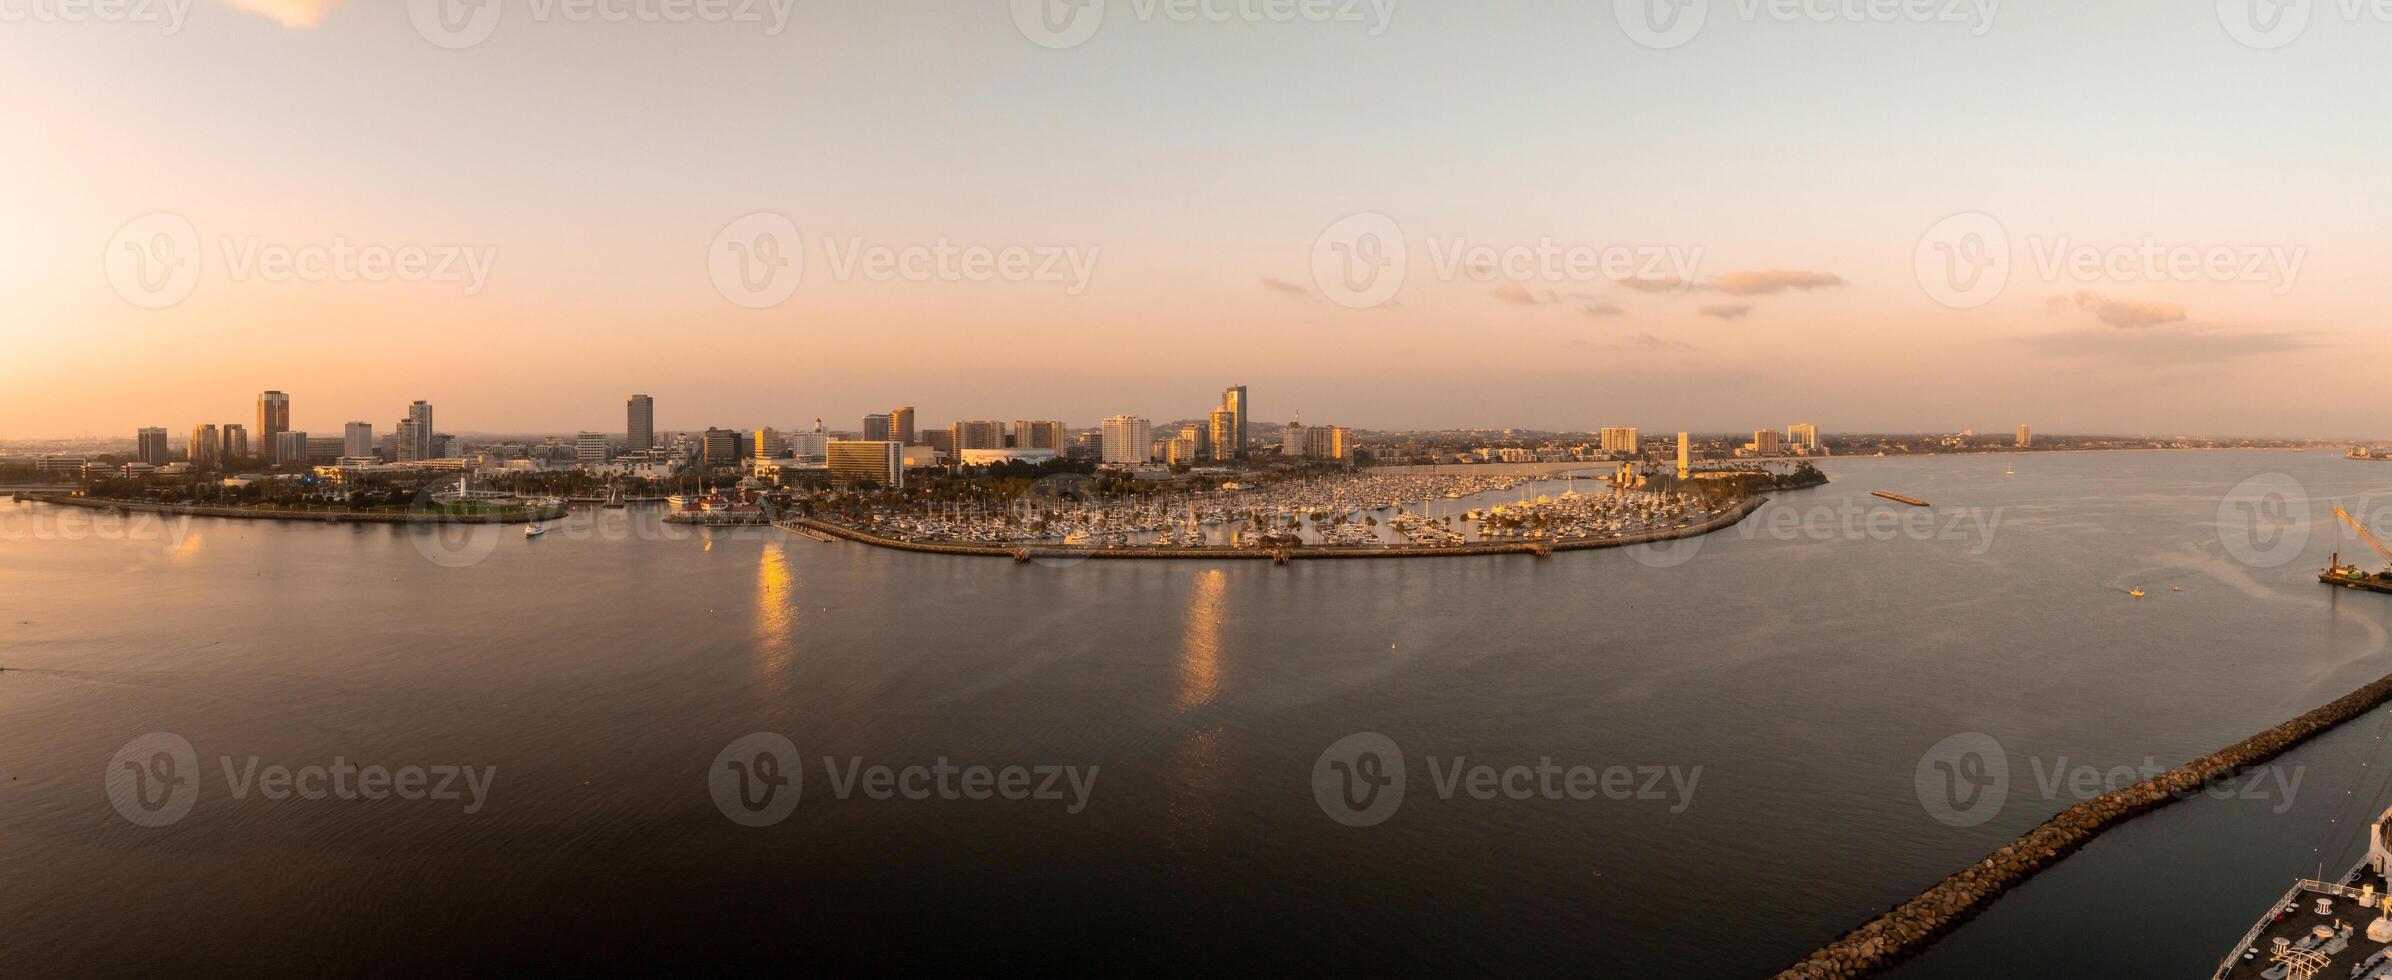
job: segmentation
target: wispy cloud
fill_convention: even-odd
[[[1605,302],[1593,302],[1582,307],[1582,312],[1589,316],[1596,317],[1605,317],[1621,315],[1625,311],[1619,306]]]
[[[1309,295],[1309,291],[1304,287],[1295,283],[1274,277],[1264,277],[1261,281],[1263,286],[1267,289],[1286,296],[1297,298],[1302,298]]]
[[[1754,308],[1749,304],[1710,304],[1699,307],[1697,311],[1700,315],[1726,320],[1734,320],[1748,315]]]
[[[334,5],[338,0],[222,0],[229,6],[235,9],[256,13],[272,18],[285,27],[315,27],[327,9]]]
[[[1683,341],[1662,339],[1649,333],[1639,333],[1628,339],[1626,346],[1634,350],[1654,351],[1692,350],[1694,346]]]
[[[2180,305],[2171,302],[2115,300],[2087,290],[2077,292],[2073,297],[2054,296],[2046,303],[2048,312],[2058,313],[2073,308],[2089,313],[2102,322],[2114,327],[2136,329],[2187,320],[2187,311]]]
[[[2116,365],[2150,367],[2181,366],[2221,363],[2251,357],[2298,350],[2311,346],[2302,335],[2289,332],[2246,332],[2196,325],[2134,331],[2083,329],[2020,338],[2029,349],[2042,355],[2083,359]]]
[[[1694,287],[1692,283],[1676,277],[1648,277],[1644,278],[1627,278],[1615,280],[1616,284],[1624,288],[1644,293],[1680,293]]]
[[[1740,296],[1777,295],[1790,289],[1803,291],[1843,286],[1847,282],[1839,276],[1830,273],[1792,270],[1737,270],[1720,275],[1715,282],[1716,288],[1729,295]]]
[[[1518,283],[1506,283],[1491,292],[1499,301],[1509,305],[1543,305],[1556,302],[1558,298],[1556,294],[1550,291],[1540,292],[1532,291]]]

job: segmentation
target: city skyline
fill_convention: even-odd
[[[672,406],[660,427],[773,417],[802,394],[802,416],[858,417],[910,389],[926,418],[1013,412],[1087,420],[1196,402],[1219,374],[1302,398],[1272,405],[1376,428],[1576,427],[1595,419],[1729,431],[1786,404],[1835,430],[1941,430],[2036,417],[2050,431],[2382,438],[2392,426],[2351,421],[2311,392],[2365,390],[2383,341],[2373,329],[2385,203],[2369,166],[2387,138],[2345,121],[2388,97],[2367,84],[2367,32],[2313,29],[2291,49],[2254,51],[2220,27],[2215,10],[2147,2],[2001,12],[1997,25],[1783,23],[1715,14],[1696,41],[1664,50],[1637,43],[1605,8],[1465,10],[1402,6],[1384,26],[1114,20],[1089,44],[1060,52],[1026,38],[1001,5],[964,11],[909,2],[805,11],[778,36],[748,25],[517,23],[459,51],[428,42],[398,6],[204,2],[173,37],[124,25],[33,25],[0,38],[0,75],[21,90],[67,89],[126,113],[104,130],[42,99],[0,109],[29,142],[63,148],[0,161],[11,186],[52,188],[0,232],[0,293],[20,326],[0,375],[0,440],[122,431],[275,384],[320,390],[296,424],[329,427],[417,397],[457,406],[473,431],[613,429],[602,408],[635,382]],[[488,259],[485,282],[291,281],[251,264],[258,252],[333,247],[463,249]],[[1081,284],[867,275],[855,250],[936,249],[1058,248],[1094,261]],[[796,230],[805,274],[788,297],[754,307],[729,299],[706,265],[717,238],[751,215],[784,215]],[[153,310],[113,291],[103,260],[143,216],[164,213],[195,229],[199,278],[188,296]],[[1380,305],[1348,309],[1313,259],[1345,218],[1388,218],[1408,252],[1402,284]],[[1934,295],[1919,269],[1946,219],[1991,215],[2008,243],[2007,285],[1983,303]],[[2128,120],[2071,110],[2133,93],[2188,55],[2205,67]],[[435,380],[388,361],[388,340],[434,323],[447,351]],[[493,87],[530,70],[583,95],[572,104],[492,102]],[[597,123],[647,134],[601,181],[586,176]],[[1619,248],[1665,258],[1580,271],[1545,261],[1545,250]],[[910,38],[907,56],[814,48],[822,36]],[[635,43],[654,72],[626,79],[590,52]],[[746,84],[781,93],[769,123],[723,93]],[[1528,63],[1556,100],[1497,98]],[[855,153],[821,153],[805,136],[869,128]],[[789,355],[727,358],[687,348],[699,336]],[[2172,261],[2222,250],[2232,268],[2186,276]],[[1920,134],[1891,154],[1872,133],[1890,119]],[[410,98],[364,125],[354,112],[397,89]],[[2280,98],[2285,91],[2342,92],[2356,108]],[[1157,382],[1156,365],[1185,365],[1193,337],[1211,354]],[[1225,59],[1255,70],[1188,86]],[[1764,82],[1818,77],[1821,91]]]

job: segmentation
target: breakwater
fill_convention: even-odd
[[[570,511],[563,505],[542,507],[525,504],[521,510],[509,513],[464,515],[424,513],[327,510],[266,510],[253,508],[167,504],[72,496],[63,494],[23,494],[22,499],[45,504],[120,512],[233,519],[334,523],[415,524],[511,524],[563,519]]]
[[[908,541],[880,536],[857,528],[812,518],[788,517],[782,523],[865,544],[920,553],[990,557],[1078,559],[1303,560],[1440,557],[1519,554],[1544,555],[1559,551],[1612,548],[1698,536],[1735,525],[1760,507],[1768,498],[1756,495],[1702,522],[1686,527],[1614,537],[1517,542],[1490,542],[1439,547],[1417,546],[1306,546],[1285,548],[1155,547],[1130,546],[1103,548],[1056,545],[993,545]]]
[[[1813,952],[1809,957],[1778,974],[1779,980],[1819,980],[1868,976],[1908,959],[1985,908],[2005,892],[2086,845],[2109,827],[2198,793],[2214,783],[2235,776],[2392,699],[2392,676],[2388,676],[2228,747],[2142,782],[2072,805],[2012,842],[1899,906]]]

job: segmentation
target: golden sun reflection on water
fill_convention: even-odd
[[[759,679],[778,689],[786,688],[792,659],[796,608],[793,598],[797,580],[781,547],[775,543],[762,548],[758,566],[756,627],[757,651],[756,667]]]
[[[1197,576],[1189,605],[1180,659],[1177,664],[1178,690],[1176,706],[1178,710],[1185,711],[1208,704],[1218,695],[1221,681],[1220,645],[1226,593],[1226,574],[1216,567]]]

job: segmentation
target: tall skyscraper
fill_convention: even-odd
[[[421,400],[411,403],[405,420],[400,424],[399,461],[424,461],[440,458],[440,454],[434,447],[435,437],[433,405]]]
[[[290,429],[290,405],[288,396],[280,391],[269,390],[260,394],[257,404],[257,426],[256,435],[259,451],[267,456],[267,462],[279,465],[283,461],[277,454],[279,443],[278,435]]]
[[[1640,451],[1640,431],[1634,427],[1604,427],[1600,434],[1600,448],[1603,453],[1615,455],[1631,455]]]
[[[228,468],[246,463],[252,454],[246,429],[242,424],[232,423],[221,426],[220,434],[220,450],[219,463]]]
[[[1796,423],[1788,426],[1786,431],[1787,443],[1792,447],[1805,452],[1816,452],[1819,448],[1819,439],[1816,425],[1807,423]]]
[[[213,424],[204,424],[194,428],[187,444],[186,457],[195,470],[216,470],[221,464],[221,450],[219,429]]]
[[[137,459],[152,466],[163,466],[171,461],[167,441],[168,437],[167,430],[161,427],[155,428],[142,428],[137,431]]]
[[[1690,436],[1689,432],[1679,432],[1677,436],[1676,470],[1678,479],[1683,480],[1688,479],[1690,474],[1691,451]]]
[[[1102,462],[1117,464],[1142,464],[1148,461],[1152,440],[1150,421],[1142,417],[1123,415],[1106,419],[1102,425]]]
[[[345,428],[344,455],[351,457],[369,457],[375,455],[375,439],[372,424],[361,421],[348,422]]]
[[[893,410],[889,416],[890,431],[887,438],[903,445],[917,445],[915,418],[915,409],[911,406],[902,406]]]
[[[627,398],[627,447],[630,452],[644,452],[655,448],[653,401],[651,396],[644,394],[633,394]]]
[[[863,417],[862,424],[863,441],[890,441],[891,417],[885,414],[871,414]]]
[[[2033,441],[2033,437],[2031,429],[2028,425],[2022,424],[2016,428],[2016,444],[2018,448],[2031,448]]]
[[[1247,387],[1241,385],[1225,389],[1220,408],[1230,413],[1232,420],[1230,430],[1231,440],[1224,445],[1216,438],[1215,452],[1223,459],[1245,459],[1248,454],[1248,424],[1251,413]]]
[[[764,427],[755,430],[751,448],[755,459],[766,460],[779,459],[787,454],[787,446],[780,432],[774,428]]]
[[[1216,458],[1222,460],[1235,460],[1242,451],[1242,435],[1237,414],[1225,405],[1211,412],[1209,418],[1209,440]]]

